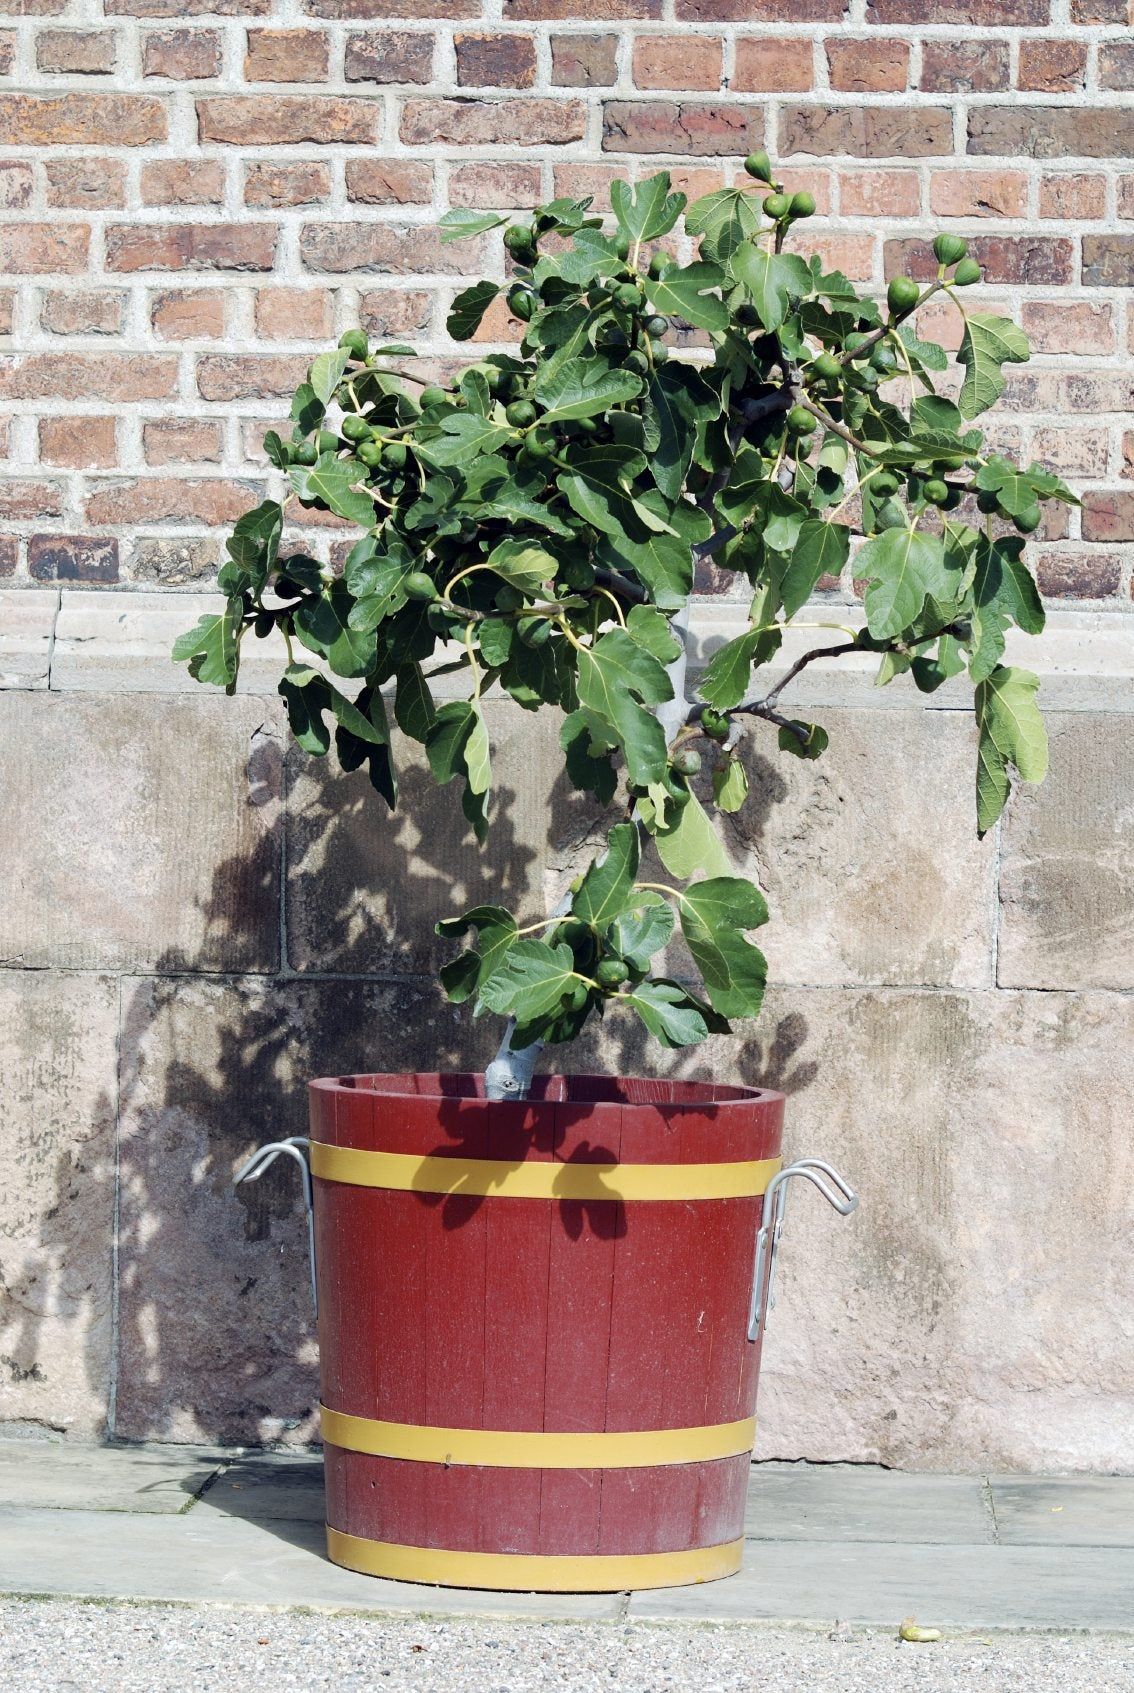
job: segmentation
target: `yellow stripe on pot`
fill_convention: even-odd
[[[743,1539],[708,1547],[672,1552],[622,1555],[560,1556],[453,1551],[363,1539],[327,1526],[328,1556],[334,1563],[365,1574],[418,1583],[459,1587],[552,1592],[605,1592],[693,1584],[722,1578],[739,1571],[743,1550]]]
[[[697,1463],[750,1453],[754,1444],[755,1417],[724,1424],[640,1431],[557,1432],[480,1430],[388,1422],[343,1413],[321,1406],[322,1435],[326,1443],[342,1449],[377,1456],[446,1465],[544,1469],[635,1468]]]
[[[311,1170],[318,1179],[358,1186],[417,1192],[571,1201],[690,1201],[762,1195],[783,1161],[776,1159],[700,1164],[589,1164],[569,1162],[518,1162],[383,1152],[311,1142]]]

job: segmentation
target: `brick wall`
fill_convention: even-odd
[[[1134,277],[1134,59],[1129,0],[246,0],[11,0],[0,28],[0,329],[10,337],[0,367],[0,444],[8,471],[0,492],[0,581],[177,584],[207,582],[221,545],[217,530],[262,494],[267,474],[260,443],[314,348],[353,322],[445,355],[443,320],[462,265],[500,274],[502,248],[439,247],[431,225],[447,206],[521,207],[553,192],[604,194],[612,172],[648,173],[664,162],[691,195],[736,178],[742,155],[761,142],[817,195],[821,215],[807,231],[852,278],[875,282],[920,262],[919,237],[938,223],[968,234],[988,274],[987,297],[1022,320],[1038,357],[1011,377],[998,434],[1020,452],[1037,454],[1083,488],[1084,506],[1038,540],[1038,573],[1048,595],[1128,603],[1134,530],[1134,387],[1129,290]],[[487,328],[506,341],[510,326],[498,316]],[[312,542],[325,550],[335,537],[322,525]]]

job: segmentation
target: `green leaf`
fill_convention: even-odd
[[[475,334],[488,308],[501,291],[497,284],[482,279],[455,296],[446,320],[446,330],[452,339],[460,341],[468,340]]]
[[[763,998],[767,969],[762,952],[744,938],[742,932],[767,922],[768,910],[762,895],[749,881],[733,876],[720,876],[692,885],[680,896],[680,919],[684,939],[701,973],[712,1008],[725,1017],[749,1017],[757,1015]]]
[[[993,405],[1004,390],[1003,364],[1028,362],[1029,347],[1025,333],[1009,319],[987,314],[967,314],[961,346],[957,355],[958,362],[967,368],[959,399],[960,410],[966,419],[973,418]]]
[[[631,491],[632,482],[647,468],[642,454],[631,448],[613,445],[568,448],[566,457],[571,468],[559,474],[558,486],[575,512],[595,528],[617,537],[628,528],[636,532],[643,529],[664,533],[670,526],[650,511]]]
[[[314,360],[309,370],[308,381],[317,398],[324,406],[329,403],[340,383],[350,360],[349,352],[344,349],[335,349],[319,354]]]
[[[501,668],[507,663],[514,644],[516,623],[500,618],[486,618],[478,624],[476,632],[477,641],[483,661],[492,668]]]
[[[753,196],[737,188],[725,188],[699,199],[685,213],[685,228],[688,235],[701,236],[700,251],[702,258],[720,262],[726,261],[743,242],[757,232],[762,222],[759,207]]]
[[[521,470],[494,490],[490,497],[494,516],[515,523],[530,522],[561,538],[571,538],[574,532],[561,518],[540,501],[539,496],[554,492],[554,485],[549,485],[540,470]]]
[[[601,735],[596,739],[595,730],[599,720],[586,711],[576,710],[568,715],[561,726],[560,743],[564,751],[568,778],[579,791],[591,793],[603,805],[608,803],[616,791],[617,781],[611,758],[614,739],[608,732],[605,741]]]
[[[381,694],[369,689],[364,690],[359,700],[367,707],[365,713],[358,703],[350,701],[320,673],[305,665],[291,664],[286,669],[278,689],[286,704],[291,730],[299,745],[312,754],[323,755],[329,750],[330,733],[323,720],[323,713],[329,710],[338,724],[357,740],[372,746],[383,746],[388,743],[389,735]]]
[[[632,823],[616,824],[610,831],[605,856],[591,864],[572,900],[571,910],[576,917],[597,929],[610,923],[624,910],[631,896],[639,862],[638,828]]]
[[[669,829],[657,832],[654,838],[658,854],[666,868],[678,879],[685,881],[699,871],[714,877],[729,877],[733,872],[733,867],[714,825],[694,793],[685,805],[675,812],[673,824]]]
[[[915,365],[915,369],[919,364],[929,371],[940,372],[947,370],[949,361],[947,353],[939,344],[921,341],[911,324],[906,323],[899,326],[897,333]]]
[[[825,520],[808,518],[800,526],[789,562],[781,580],[781,594],[785,616],[790,619],[798,612],[810,597],[821,577],[825,575],[839,577],[849,555],[850,533],[848,528]]]
[[[446,212],[439,221],[441,243],[445,244],[479,235],[507,223],[507,218],[497,214],[482,212],[464,208],[458,208]]]
[[[667,267],[659,279],[649,278],[645,283],[648,299],[658,313],[677,316],[693,326],[709,330],[720,330],[726,328],[731,318],[726,302],[710,291],[722,288],[726,282],[725,274],[719,266],[709,263],[697,262],[685,267]]]
[[[776,330],[783,324],[791,305],[811,292],[813,279],[807,264],[796,255],[770,252],[748,241],[733,253],[731,263],[733,273],[746,289],[763,326],[768,331]]]
[[[353,458],[340,459],[332,452],[320,456],[316,464],[310,467],[294,465],[290,468],[289,478],[300,499],[311,502],[321,502],[334,513],[365,528],[371,528],[375,522],[375,507],[368,495],[356,489],[353,484],[366,481],[365,468]]]
[[[426,741],[435,721],[436,713],[429,688],[419,663],[415,661],[399,669],[396,674],[396,688],[394,706],[394,716],[399,727],[414,740],[422,743]]]
[[[790,726],[780,728],[778,734],[778,745],[781,750],[802,759],[812,761],[822,756],[829,744],[828,734],[821,726],[800,720],[791,720]]]
[[[909,628],[921,611],[927,595],[948,589],[948,581],[941,538],[905,528],[887,530],[868,541],[855,557],[854,572],[869,582],[865,597],[867,623],[871,634],[879,638],[893,638]]]
[[[747,797],[749,789],[747,774],[744,766],[737,758],[727,757],[713,769],[713,792],[716,805],[721,812],[734,813],[741,809]]]
[[[243,601],[235,596],[228,600],[222,613],[203,615],[193,629],[178,637],[172,649],[172,659],[177,662],[188,661],[189,673],[194,679],[203,683],[224,687],[226,692],[233,693],[237,673],[238,655],[236,636],[242,622]]]
[[[697,685],[697,692],[703,700],[719,710],[729,710],[743,700],[750,681],[753,660],[759,651],[766,632],[758,629],[749,629],[717,650]]]
[[[449,701],[438,709],[427,742],[427,754],[432,774],[439,785],[446,785],[456,776],[465,772],[465,747],[473,728],[473,710],[468,700]]]
[[[640,704],[655,705],[673,698],[672,686],[662,664],[638,645],[625,630],[617,629],[604,634],[593,646],[578,653],[578,692],[580,704],[610,726],[624,752],[631,781],[640,787],[660,778],[667,762],[665,736],[656,718]]]
[[[535,399],[544,410],[539,422],[546,424],[590,417],[605,413],[613,406],[635,398],[642,390],[642,379],[631,371],[612,369],[593,360],[573,359],[559,366],[549,377],[543,371],[536,378]]]
[[[344,582],[337,581],[326,586],[318,597],[303,601],[296,610],[293,621],[296,635],[304,646],[326,658],[332,670],[345,677],[358,677],[365,674],[374,656],[374,640],[365,633],[354,630],[347,621],[354,602]]]
[[[320,400],[309,382],[304,382],[299,385],[295,392],[289,414],[290,418],[296,422],[296,434],[302,438],[312,433],[322,422],[326,408],[324,403]]]
[[[535,540],[511,540],[499,543],[488,556],[487,565],[497,575],[514,587],[530,595],[535,595],[543,585],[554,578],[558,567],[558,560]]]
[[[415,451],[430,462],[442,467],[455,466],[459,468],[476,455],[492,453],[503,444],[516,438],[517,432],[509,426],[470,412],[457,412],[445,416],[441,423],[441,433],[424,441],[419,438],[415,441]]]
[[[562,942],[554,947],[539,940],[520,940],[510,947],[502,963],[482,985],[480,995],[483,1005],[501,1014],[515,1016],[521,1024],[556,1011],[578,978],[571,949]]]
[[[283,521],[283,509],[277,501],[266,501],[239,517],[226,543],[229,558],[218,574],[218,586],[227,596],[240,595],[247,589],[259,594],[276,564]]]
[[[649,468],[660,491],[672,502],[679,498],[696,448],[698,425],[720,416],[721,398],[694,368],[675,361],[668,361],[653,369],[648,386],[648,416],[656,427],[657,441],[649,454]]]
[[[436,933],[445,938],[460,938],[471,928],[477,931],[477,944],[443,967],[440,978],[450,1001],[459,1004],[470,998],[503,962],[517,935],[515,920],[505,908],[491,905],[480,905],[455,918],[441,920],[435,926]]]
[[[627,630],[636,643],[664,665],[668,665],[681,655],[682,643],[675,637],[669,621],[659,609],[643,605],[635,605],[628,611],[626,624]]]
[[[678,1048],[698,1043],[707,1037],[708,1030],[705,1020],[696,1004],[678,984],[661,980],[642,982],[632,993],[625,996],[625,1002],[636,1011],[649,1033],[667,1048]]]
[[[1021,669],[999,667],[975,689],[975,712],[979,735],[976,785],[978,830],[981,836],[992,827],[1002,813],[1010,791],[1009,766],[1014,766],[1022,780],[1033,783],[1042,781],[1046,775],[1048,753],[1046,732],[1035,698],[1040,683],[1037,675]]]
[[[679,193],[670,193],[670,177],[668,172],[662,172],[632,187],[624,181],[615,180],[610,187],[611,204],[621,233],[632,242],[651,241],[665,234],[674,227],[686,204],[686,195]]]
[[[468,786],[474,794],[483,794],[489,791],[491,784],[491,751],[488,730],[479,702],[473,702],[471,708],[473,721],[464,751]]]
[[[674,910],[664,896],[652,890],[634,889],[629,903],[618,915],[609,929],[609,944],[633,969],[648,970],[653,954],[666,945],[672,936],[676,921]]]

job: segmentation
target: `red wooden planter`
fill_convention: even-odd
[[[316,1080],[310,1093],[329,1556],[352,1569],[406,1580],[498,1589],[597,1591],[681,1584],[729,1575],[739,1564],[760,1352],[745,1339],[754,1250],[766,1185],[780,1165],[783,1095],[711,1084],[590,1077],[539,1077],[525,1102],[486,1103],[481,1076],[418,1074]]]

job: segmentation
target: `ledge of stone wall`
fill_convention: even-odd
[[[172,664],[168,653],[175,638],[218,602],[216,593],[54,590],[0,590],[0,688],[87,692],[202,693],[184,666]],[[1057,607],[1049,608],[1048,627],[1038,640],[1010,630],[1006,657],[1041,674],[1044,704],[1053,710],[1134,711],[1134,612]],[[970,709],[971,694],[961,677],[927,698],[904,686],[875,687],[876,662],[871,655],[853,655],[812,667],[793,684],[791,700],[802,707]],[[803,613],[804,626],[790,629],[778,661],[765,671],[770,683],[776,681],[804,650],[829,638],[822,627],[861,626],[860,606],[818,601]],[[717,647],[745,627],[745,609],[741,602],[707,599],[693,603],[694,663],[702,665]],[[274,695],[284,662],[282,642],[275,636],[246,649],[238,692]]]

